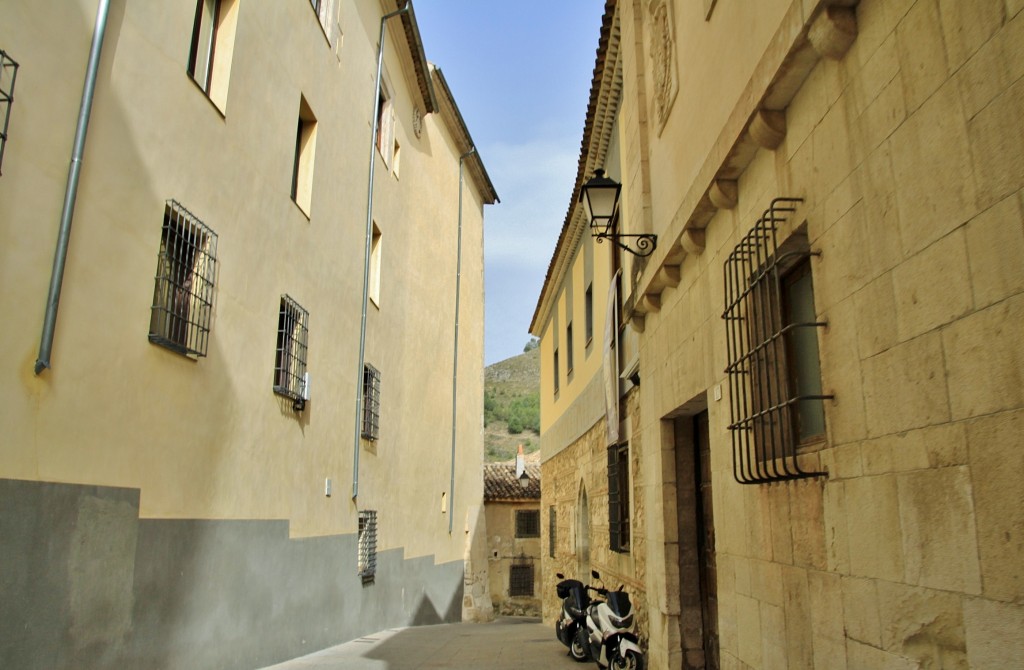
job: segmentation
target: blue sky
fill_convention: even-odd
[[[518,0],[510,3],[491,0],[413,0],[427,58],[443,71],[502,203],[485,207],[485,288],[486,292],[485,361],[488,365],[521,353],[530,336],[528,330],[553,249],[566,214],[574,182],[604,6],[603,0]]]

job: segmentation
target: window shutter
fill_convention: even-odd
[[[610,445],[608,449],[608,491],[610,546],[612,551],[619,551],[621,544],[621,520],[618,469],[618,445]]]
[[[394,107],[389,99],[385,104],[385,109],[382,115],[382,144],[381,149],[385,164],[390,169],[393,157],[394,141]]]

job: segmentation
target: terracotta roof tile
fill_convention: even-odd
[[[516,476],[516,469],[514,464],[498,464],[490,463],[484,465],[484,501],[507,500],[540,500],[540,464],[528,464],[524,467],[529,478],[529,485],[524,489]]]

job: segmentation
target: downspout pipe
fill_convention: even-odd
[[[452,533],[453,528],[455,493],[455,475],[457,411],[458,366],[459,340],[462,249],[464,161],[475,153],[476,149],[474,145],[468,152],[460,156],[459,167],[458,229],[456,287],[455,298],[453,371],[452,382],[452,421],[451,444],[451,461],[449,499],[449,524],[448,533]]]
[[[374,187],[376,140],[379,129],[380,97],[386,32],[386,23],[389,19],[408,12],[413,4],[408,0],[402,8],[383,16],[380,21],[373,119],[370,146],[366,225],[362,301],[360,333],[357,373],[357,382],[355,386],[355,417],[354,426],[352,499],[357,499],[359,490],[359,462],[361,442],[362,399],[364,378],[366,330],[369,290],[369,279],[372,247],[373,225],[373,197]]]
[[[51,367],[50,361],[59,302],[82,163],[86,138],[109,10],[109,0],[100,0],[98,7],[78,118],[62,211],[40,344],[39,355],[35,363],[34,371],[37,376],[45,369]]]

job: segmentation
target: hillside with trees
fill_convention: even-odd
[[[536,340],[531,340],[523,354],[495,363],[485,369],[485,462],[499,462],[514,458],[519,444],[523,444],[526,454],[539,450],[540,413],[539,392],[539,349],[536,345]]]

